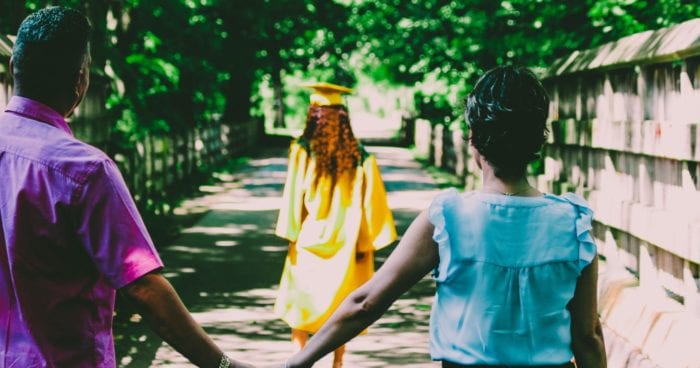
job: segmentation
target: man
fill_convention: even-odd
[[[243,367],[247,365],[229,360],[196,323],[189,314],[172,287],[158,272],[163,266],[116,166],[103,152],[75,139],[65,120],[81,102],[89,85],[89,40],[90,26],[85,16],[69,8],[50,7],[28,16],[19,28],[10,65],[14,80],[14,94],[0,120],[0,368],[21,367],[116,367],[112,326],[115,290],[119,290],[136,305],[142,315],[162,338],[196,365],[202,367]]]

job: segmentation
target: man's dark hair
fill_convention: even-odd
[[[549,99],[542,85],[533,73],[526,68],[510,66],[501,66],[490,70],[481,77],[466,101],[466,116],[471,132],[471,144],[494,168],[496,176],[506,179],[515,179],[525,174],[528,163],[538,158],[547,134],[546,122],[548,114]]]
[[[13,70],[16,86],[20,89],[22,94],[29,97],[54,97],[73,85],[87,55],[91,28],[88,19],[81,13],[72,9],[61,7],[48,7],[30,15],[20,24],[13,50]]]

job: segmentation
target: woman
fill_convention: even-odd
[[[596,312],[597,257],[595,245],[591,236],[592,211],[581,198],[573,194],[558,196],[542,193],[528,183],[526,176],[527,164],[536,158],[545,139],[548,99],[542,85],[528,69],[506,66],[488,71],[478,82],[467,100],[467,117],[470,127],[471,152],[482,172],[481,190],[462,194],[450,190],[436,197],[428,209],[414,220],[396,249],[374,277],[348,297],[303,350],[287,361],[286,367],[309,367],[325,354],[354,336],[380,317],[399,296],[432,270],[437,284],[436,296],[431,316],[430,351],[433,360],[442,361],[442,367],[522,366],[527,367],[573,367],[571,360],[575,358],[578,367],[606,367],[606,361],[600,322]]]
[[[326,83],[310,85],[316,92],[312,95],[304,134],[290,145],[289,165],[276,234],[290,241],[290,247],[286,258],[274,312],[292,327],[292,341],[298,350],[305,345],[309,333],[315,333],[323,324],[347,295],[372,277],[374,271],[373,252],[390,244],[397,238],[392,215],[387,204],[386,195],[375,157],[366,153],[353,134],[346,108],[342,105],[341,92],[350,92],[347,88]],[[344,347],[341,343],[335,348],[334,367],[341,367]]]

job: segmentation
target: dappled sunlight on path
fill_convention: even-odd
[[[285,241],[274,236],[274,228],[286,171],[286,157],[283,149],[251,161],[228,182],[207,188],[211,194],[187,205],[210,210],[199,222],[183,231],[180,237],[160,251],[166,266],[164,273],[177,289],[186,305],[215,341],[234,358],[262,365],[280,362],[291,354],[290,332],[288,326],[273,315],[272,311],[287,246]],[[371,327],[368,333],[351,341],[348,345],[345,361],[345,367],[435,367],[428,357],[428,319],[434,291],[434,283],[426,277],[392,307],[388,313]],[[436,193],[435,186],[406,149],[386,147],[368,147],[378,158],[399,233],[403,232],[414,217],[425,208]],[[150,332],[137,317],[127,310],[116,320],[117,348],[121,367],[188,367],[186,360]],[[381,264],[390,252],[391,247],[376,254],[377,263]],[[318,363],[317,367],[330,367],[331,360],[329,355]]]

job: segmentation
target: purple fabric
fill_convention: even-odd
[[[75,139],[63,117],[49,107],[32,100],[14,96],[0,118],[0,368],[53,367],[116,367],[112,331],[115,290],[162,266],[161,262],[117,167],[103,152]]]

